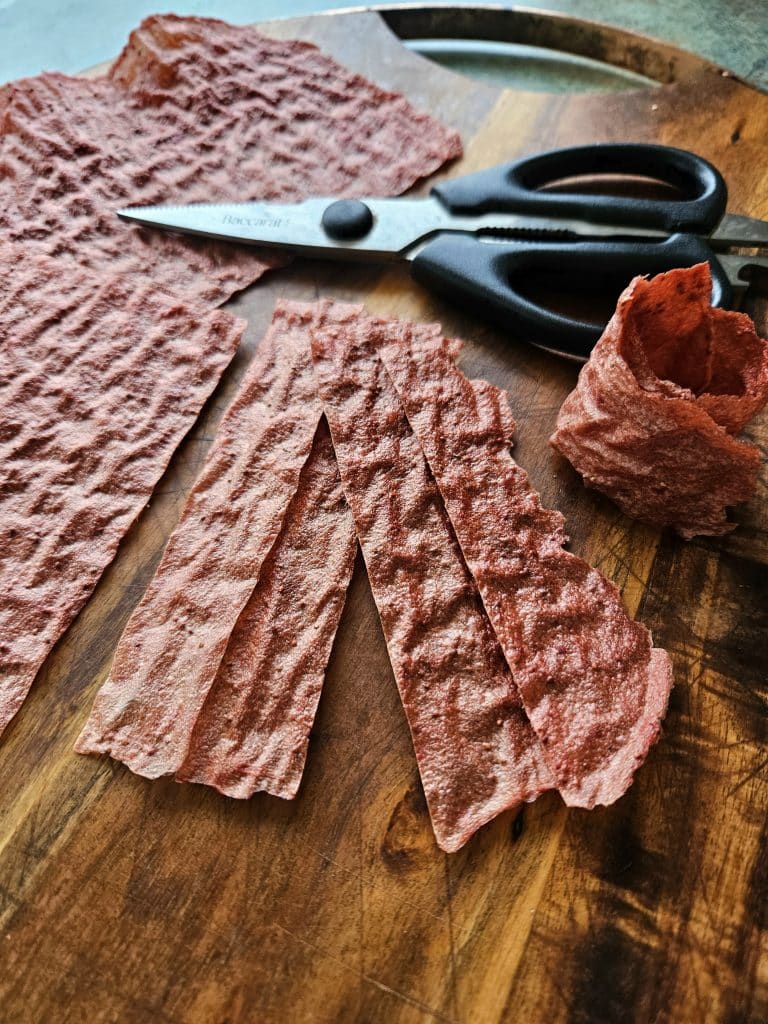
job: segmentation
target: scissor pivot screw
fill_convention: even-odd
[[[373,214],[366,204],[359,200],[353,199],[344,199],[334,202],[325,209],[321,219],[322,226],[328,236],[336,240],[352,240],[364,237],[370,230],[373,225]]]

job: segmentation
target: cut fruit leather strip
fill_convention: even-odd
[[[177,303],[168,296],[141,285],[105,275],[98,279],[72,267],[64,275],[55,260],[20,259],[15,247],[0,244],[0,264],[13,267],[0,294],[0,586],[0,733],[18,710],[44,658],[84,604],[117,549],[120,539],[144,507],[179,442],[190,427],[237,347],[243,325],[228,314]]]
[[[24,247],[25,253],[53,255],[63,263],[129,274],[194,300],[218,304],[284,259],[275,253],[146,230],[120,221],[114,211],[124,205],[303,198],[313,194],[397,194],[462,152],[459,137],[430,116],[415,110],[401,95],[383,91],[304,42],[274,40],[249,27],[235,27],[216,20],[159,16],[147,19],[130,37],[129,43],[107,77],[90,80],[49,73],[0,88],[0,228],[3,238]]]
[[[175,775],[178,780],[207,784],[232,797],[245,798],[260,790],[289,800],[299,788],[312,726],[330,653],[353,569],[356,547],[354,522],[344,497],[328,428],[322,419],[280,534],[262,568],[258,582],[233,631],[217,675],[196,721],[185,762]]]
[[[335,306],[336,325],[312,328],[313,359],[347,500],[351,508],[397,683],[410,727],[422,781],[438,845],[448,852],[459,849],[479,827],[505,809],[532,799],[553,784],[539,745],[525,716],[511,676],[461,553],[420,447],[409,426],[396,393],[376,352],[378,346],[409,331],[408,325],[372,319],[356,306]]]
[[[152,778],[176,772],[184,761],[195,722],[216,675],[235,624],[252,593],[296,491],[321,414],[308,345],[308,330],[315,317],[324,315],[324,308],[303,304],[281,303],[235,398],[222,419],[216,438],[153,578],[121,637],[109,676],[96,697],[92,712],[75,746],[80,753],[108,753],[139,774]]]
[[[524,471],[513,460],[509,451],[514,423],[505,393],[484,381],[469,381],[455,365],[448,347],[435,336],[403,326],[399,337],[390,335],[379,351],[432,471],[465,558],[479,588],[487,612],[513,674],[524,704],[566,804],[586,807],[614,802],[626,789],[658,733],[672,683],[669,655],[652,647],[649,631],[629,618],[616,587],[583,560],[564,550],[563,518],[560,513],[543,508]]]
[[[628,515],[658,527],[671,526],[683,537],[724,534],[735,528],[726,515],[728,507],[754,496],[761,460],[757,447],[733,437],[768,400],[768,344],[756,335],[752,322],[746,315],[710,307],[711,279],[707,263],[687,269],[674,270],[648,280],[636,278],[620,297],[616,312],[580,374],[576,388],[563,402],[551,442],[582,476],[586,484],[605,493]]]

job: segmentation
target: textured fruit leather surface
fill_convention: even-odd
[[[86,608],[47,662],[0,750],[0,1017],[23,1024],[74,1019],[171,1024],[322,1022],[494,1024],[498,1022],[636,1024],[689,1021],[758,1021],[768,1016],[765,940],[766,906],[765,604],[768,516],[763,468],[758,499],[738,511],[739,527],[724,539],[686,542],[633,523],[582,483],[546,443],[577,370],[426,295],[401,271],[305,263],[271,273],[226,307],[248,321],[244,345],[197,426],[188,437]],[[318,296],[363,303],[376,314],[443,323],[446,335],[464,338],[463,370],[507,389],[516,423],[514,455],[547,505],[564,513],[572,549],[616,582],[629,609],[672,656],[676,682],[662,735],[626,796],[613,806],[590,812],[566,809],[554,792],[519,813],[502,814],[455,855],[443,855],[434,844],[407,726],[362,563],[358,560],[310,743],[305,778],[294,802],[260,794],[249,801],[233,801],[205,787],[139,779],[123,768],[71,753],[120,635],[149,580],[204,458],[219,419],[270,320],[276,297],[313,301]],[[768,98],[727,77],[685,63],[685,79],[652,91],[569,96],[501,91],[453,76],[407,52],[372,14],[349,14],[274,24],[270,32],[313,39],[340,60],[460,130],[467,155],[450,173],[474,170],[527,152],[589,141],[657,141],[694,149],[718,165],[729,184],[733,212],[761,215],[768,195]],[[638,52],[652,69],[667,59],[641,39]],[[765,451],[768,423],[763,413],[749,431]],[[764,334],[766,304],[757,298],[747,306]]]

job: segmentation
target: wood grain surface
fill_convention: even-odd
[[[683,542],[631,522],[581,483],[547,445],[559,405],[574,382],[577,369],[486,327],[424,293],[401,271],[304,263],[270,275],[229,305],[250,322],[242,350],[87,606],[43,667],[30,698],[0,745],[0,1024],[293,1024],[298,1022],[600,1024],[757,1024],[768,1019],[766,755],[768,535],[765,471],[757,498],[738,512],[739,528],[727,539]],[[148,581],[204,457],[219,418],[268,323],[276,296],[363,300],[373,312],[442,321],[447,332],[467,339],[463,369],[508,388],[518,426],[515,452],[547,503],[564,511],[575,550],[617,581],[630,608],[673,655],[676,681],[663,734],[626,797],[610,808],[568,811],[555,793],[495,820],[456,855],[442,855],[433,840],[406,725],[362,563],[358,560],[310,746],[308,768],[298,798],[291,803],[263,795],[241,803],[200,787],[138,778],[113,762],[74,755],[71,748],[107,670],[121,631]],[[405,51],[375,14],[357,13],[272,24],[270,32],[313,39],[381,84],[397,88],[462,131],[467,153],[451,175],[539,149],[592,140],[650,140],[693,148],[719,165],[729,183],[732,212],[768,216],[768,97],[691,60],[676,80],[650,91],[570,96],[499,91],[452,75]],[[748,307],[765,333],[767,305],[755,300]],[[766,450],[766,416],[752,426],[751,436]]]

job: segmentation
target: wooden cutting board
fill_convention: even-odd
[[[608,502],[590,493],[546,445],[559,405],[575,381],[576,366],[549,357],[429,297],[402,272],[306,263],[273,274],[229,305],[250,321],[243,350],[80,617],[49,658],[27,702],[0,747],[0,1023],[117,1022],[124,1024],[239,1024],[467,1022],[641,1024],[763,1021],[768,1017],[766,775],[766,608],[768,537],[764,472],[758,497],[738,513],[739,528],[726,539],[683,542],[628,521]],[[555,793],[495,820],[455,856],[442,855],[433,840],[406,726],[364,570],[359,561],[328,674],[300,796],[292,803],[261,795],[243,804],[196,786],[142,780],[110,761],[75,756],[71,747],[107,670],[122,628],[150,578],[225,407],[268,321],[276,296],[359,300],[378,313],[442,322],[447,332],[467,339],[463,369],[508,388],[518,424],[515,452],[547,503],[565,513],[574,549],[617,581],[629,608],[673,655],[676,680],[663,736],[620,803],[590,812],[566,809]],[[467,157],[447,173],[456,174],[544,148],[593,140],[646,140],[693,148],[719,165],[729,183],[732,211],[768,217],[768,98],[696,59],[624,34],[528,15],[529,41],[568,41],[594,56],[607,56],[668,82],[656,90],[570,95],[505,91],[462,79],[405,51],[377,14],[353,13],[272,24],[269,32],[311,39],[381,84],[396,88],[462,131]],[[752,302],[749,309],[766,332],[766,303]],[[765,446],[767,419],[762,416],[750,434]]]

